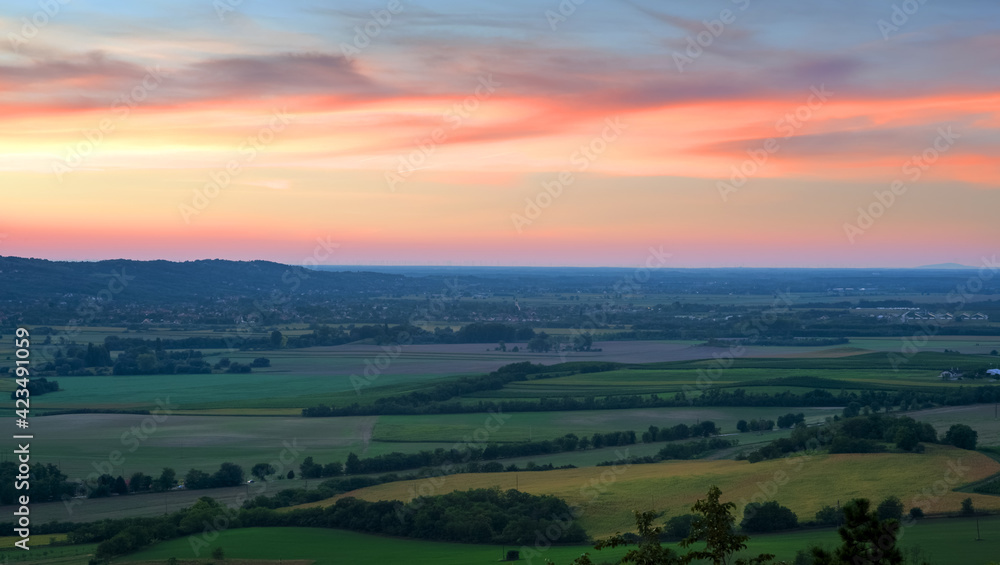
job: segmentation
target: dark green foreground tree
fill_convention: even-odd
[[[853,499],[843,507],[844,525],[839,528],[838,532],[843,542],[841,546],[831,553],[819,548],[812,548],[815,565],[902,565],[904,561],[903,554],[896,545],[900,525],[897,519],[880,520],[878,512],[870,510],[870,502],[866,499]]]
[[[679,543],[684,549],[704,542],[704,548],[693,550],[682,556],[670,549],[661,546],[660,537],[663,527],[652,525],[656,515],[653,511],[635,512],[639,541],[635,543],[619,532],[608,539],[598,541],[594,547],[598,550],[636,544],[638,548],[628,551],[617,564],[652,565],[685,565],[697,560],[708,560],[714,565],[765,565],[775,557],[770,554],[761,554],[752,558],[733,558],[734,554],[745,549],[749,536],[736,534],[734,526],[735,520],[732,514],[735,504],[731,502],[723,503],[719,501],[721,490],[714,485],[709,489],[706,499],[696,501],[692,508],[696,515],[692,522],[689,536]],[[573,561],[574,565],[594,565],[588,553]]]

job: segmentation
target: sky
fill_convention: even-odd
[[[726,267],[905,267],[953,261],[975,266],[996,255],[1000,232],[1000,2],[909,0],[655,2],[651,0],[373,1],[331,2],[232,0],[116,2],[92,0],[0,1],[0,255],[64,260],[213,258],[335,264]]]

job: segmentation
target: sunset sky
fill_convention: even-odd
[[[300,264],[314,255],[318,238],[340,244],[325,262],[332,264],[421,264],[635,266],[647,260],[651,246],[671,254],[669,266],[905,267],[946,261],[976,265],[997,253],[1000,225],[1000,2],[863,0],[834,2],[723,0],[688,2],[574,0],[482,2],[381,0],[348,2],[233,0],[118,2],[51,0],[48,14],[44,2],[3,0],[0,4],[0,255],[65,259],[264,259]]]

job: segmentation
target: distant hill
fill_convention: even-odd
[[[915,268],[922,269],[940,270],[959,269],[975,269],[978,267],[969,266],[956,263],[940,263],[942,264],[937,264],[921,266]]]
[[[263,297],[297,295],[340,297],[363,295],[383,295],[414,288],[404,275],[364,272],[331,272],[306,270],[268,261],[197,260],[188,262],[116,260],[89,262],[73,262],[0,256],[0,300],[32,300],[76,295],[95,296],[102,291],[120,289],[123,281],[127,281],[127,286],[121,295],[131,301],[148,302],[218,298]]]

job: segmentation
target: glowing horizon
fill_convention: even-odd
[[[321,237],[339,244],[328,265],[398,265],[637,266],[654,247],[672,255],[668,267],[904,267],[951,262],[975,266],[996,253],[1000,174],[1000,81],[992,55],[1000,45],[1000,6],[985,1],[953,6],[923,4],[900,25],[891,8],[858,1],[801,15],[787,1],[766,5],[737,0],[713,6],[584,3],[558,17],[559,3],[460,4],[449,2],[364,2],[344,12],[295,1],[281,7],[220,2],[176,2],[167,7],[101,2],[63,5],[31,34],[25,26],[38,7],[0,13],[10,49],[0,55],[0,175],[5,203],[0,214],[0,254],[54,259],[264,259],[299,265]]]

